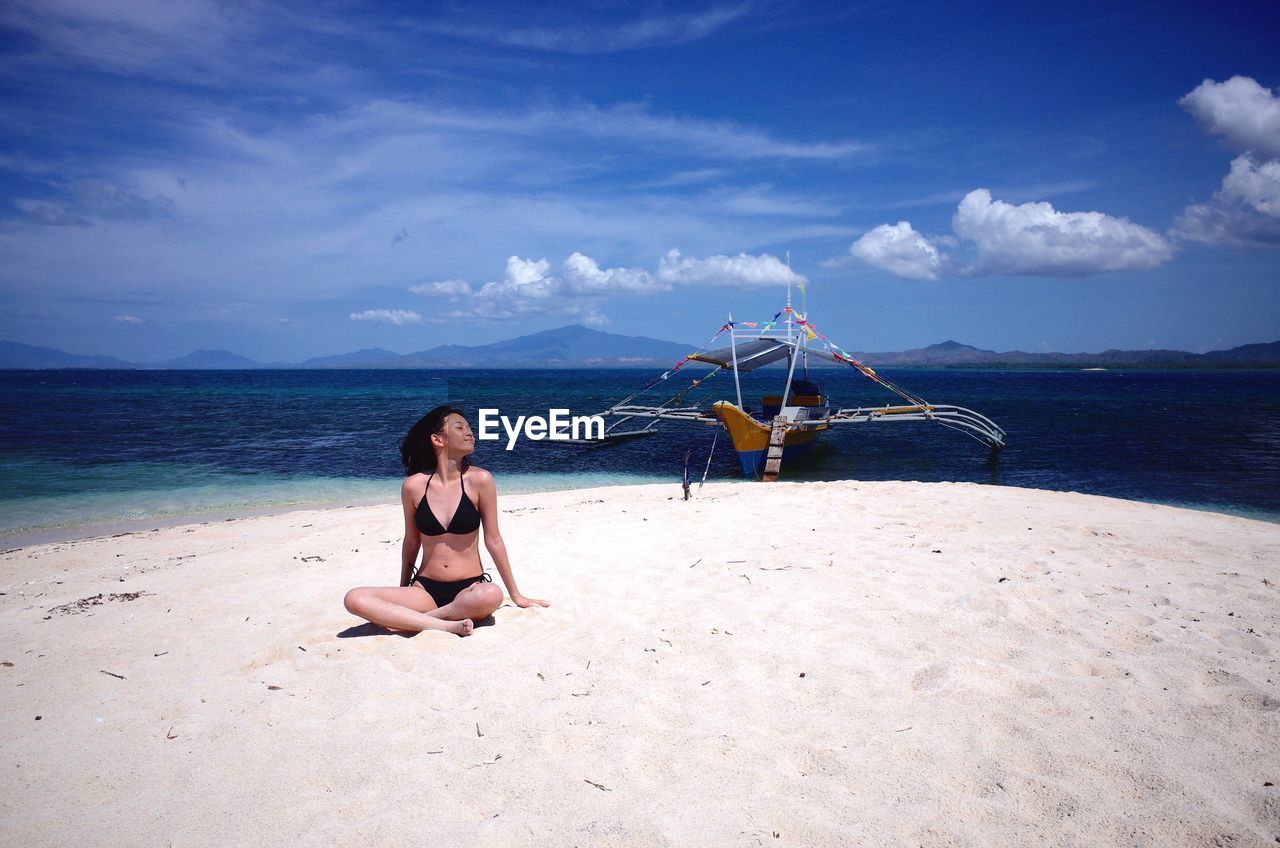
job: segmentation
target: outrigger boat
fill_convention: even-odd
[[[616,420],[605,429],[604,438],[592,440],[597,443],[650,435],[659,421],[678,421],[724,426],[746,477],[776,481],[781,463],[807,451],[831,427],[858,423],[924,421],[955,429],[989,446],[993,458],[1004,445],[1006,432],[982,414],[959,406],[933,404],[887,380],[821,333],[807,316],[793,310],[789,285],[786,307],[768,321],[735,322],[731,316],[702,349],[688,356],[637,392],[601,413]],[[807,378],[809,357],[825,362],[848,365],[906,402],[879,406],[833,409],[821,389]],[[740,375],[785,360],[786,378],[781,394],[762,396],[758,413],[744,405]],[[634,399],[669,378],[692,361],[715,367],[657,407],[633,404]],[[684,405],[685,396],[722,370],[733,373],[736,403],[720,399],[705,407]],[[638,429],[619,429],[630,421],[648,421]],[[727,333],[728,346],[712,348]],[[803,366],[801,375],[796,374],[797,365]]]

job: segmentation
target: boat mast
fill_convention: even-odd
[[[789,398],[797,356],[797,352],[793,340],[794,318],[795,313],[792,309],[791,288],[792,279],[789,250],[786,255],[788,269],[787,286],[787,302],[786,306],[787,324],[787,336],[789,365],[787,378],[783,393],[781,406],[785,407]]]
[[[732,314],[730,310],[729,315],[729,325],[732,357],[737,403],[739,409],[745,409],[743,405],[737,359],[736,356],[736,331],[733,325]]]
[[[808,332],[802,334],[803,367],[804,381],[809,382],[807,351]],[[800,288],[802,295],[802,309],[806,322],[808,317],[807,302],[807,286],[801,285]],[[791,267],[789,250],[786,252],[787,261],[789,272]]]

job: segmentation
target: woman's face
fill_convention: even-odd
[[[437,435],[441,440],[446,451],[462,456],[471,454],[474,450],[474,436],[468,423],[464,417],[455,412],[446,417],[443,429]]]

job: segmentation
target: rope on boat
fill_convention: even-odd
[[[686,358],[677,362],[669,369],[630,396],[614,404],[615,407],[624,405],[659,383],[667,379],[691,360],[695,356],[705,351],[727,330],[731,329],[731,323],[726,323],[698,350],[694,354],[686,355]],[[693,385],[695,386],[707,377],[695,381]]]
[[[685,396],[692,390],[716,374],[723,370],[723,366],[718,366],[703,377],[693,380],[691,384],[672,398],[662,404],[657,408],[661,409],[670,403],[675,406],[679,406]]]
[[[810,334],[810,338],[817,338],[827,350],[839,361],[844,361],[864,375],[898,395],[914,404],[922,406],[929,406],[928,402],[922,398],[894,384],[880,375],[834,343],[817,329],[808,319],[801,319],[798,323],[807,329]]]

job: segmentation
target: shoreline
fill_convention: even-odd
[[[1029,844],[1050,833],[1077,844],[1268,844],[1280,835],[1280,690],[1274,667],[1280,652],[1280,526],[1249,519],[1095,496],[964,483],[832,482],[758,486],[712,483],[686,503],[676,485],[613,487],[505,496],[500,524],[521,589],[552,604],[548,609],[503,607],[470,637],[381,635],[341,609],[347,588],[394,583],[403,524],[399,511],[380,505],[279,514],[38,546],[0,555],[0,678],[10,719],[0,730],[0,841],[118,844],[294,843],[312,845],[420,842],[423,798],[431,798],[433,839],[504,844],[684,845],[695,834],[709,844]]]
[[[283,516],[302,511],[337,511],[378,506],[393,508],[398,506],[396,502],[374,503],[334,501],[326,503],[292,504],[175,515],[144,519],[122,519],[115,521],[99,522],[60,529],[50,529],[16,533],[11,536],[0,534],[0,554],[12,553],[38,545],[75,543],[110,538],[117,538],[168,529],[215,524],[265,517]]]
[[[385,506],[398,509],[399,478],[388,478],[385,486],[387,493],[385,499],[374,497],[338,497],[333,499],[219,507],[207,511],[181,512],[144,518],[123,517],[73,524],[0,531],[0,554],[40,544],[77,541],[179,526],[207,524],[253,517],[279,515],[308,510],[338,510],[369,506]],[[583,475],[583,485],[573,486],[569,474],[541,475],[525,473],[517,476],[517,482],[510,492],[499,493],[501,498],[545,492],[571,491],[586,488],[600,488],[597,475]],[[628,475],[634,477],[634,483],[623,478],[602,488],[619,488],[656,484],[653,479],[644,475]],[[530,480],[543,475],[551,485],[547,488],[527,485]],[[724,481],[735,485],[739,481]]]
[[[193,512],[138,519],[124,518],[58,527],[24,529],[11,533],[0,532],[0,553],[9,553],[42,544],[75,542],[191,525],[201,525],[314,510],[342,510],[371,506],[397,508],[399,502],[389,497],[385,500],[369,499],[346,499],[221,508],[205,512]],[[926,485],[974,485],[1034,492],[1049,492],[1107,498],[1127,503],[1144,504],[1228,516],[1271,524],[1280,524],[1280,512],[1231,505],[1186,503],[1148,499],[1126,498],[1068,490],[1032,488],[989,483],[953,483],[949,481],[863,481],[850,479],[822,481],[783,481],[800,486],[839,483],[859,484],[879,482]],[[510,497],[544,493],[623,488],[652,485],[670,487],[680,496],[680,482],[656,482],[638,477],[635,482],[575,486],[559,475],[551,488],[519,488],[499,494],[503,503]],[[706,485],[751,485],[759,482],[744,480],[713,480]],[[697,497],[697,483],[691,485],[691,500]],[[389,481],[389,490],[399,483]]]

